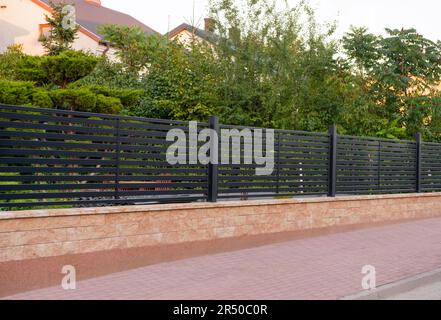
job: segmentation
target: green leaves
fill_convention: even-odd
[[[73,38],[56,30],[60,20],[57,10],[51,18],[54,37],[48,48],[48,57],[25,56],[17,46],[0,55],[0,79],[25,81],[0,83],[0,102],[110,113],[119,113],[157,118],[206,121],[207,117],[214,114],[219,115],[223,123],[313,131],[326,131],[329,125],[336,123],[341,133],[392,138],[411,138],[417,132],[423,132],[425,140],[441,141],[441,42],[433,42],[412,29],[386,29],[386,36],[373,35],[365,28],[353,27],[339,42],[330,38],[335,29],[334,25],[321,25],[317,23],[312,9],[302,1],[298,6],[281,8],[275,0],[210,0],[210,10],[216,29],[208,41],[195,40],[183,46],[163,36],[148,34],[135,27],[104,25],[99,31],[116,51],[117,61],[67,49]]]
[[[387,123],[385,127],[381,130],[376,133],[377,136],[382,138],[393,139],[402,139],[406,137],[406,129],[400,126],[398,118],[389,123]]]
[[[387,119],[387,126],[377,133],[381,136],[389,136],[404,135],[410,139],[417,132],[424,132],[426,137],[433,137],[439,129],[433,125],[434,111],[430,106],[440,106],[437,96],[437,87],[441,81],[441,45],[425,38],[414,29],[386,29],[387,37],[381,37],[370,34],[363,28],[353,28],[343,39],[343,48],[358,72],[361,76],[364,92],[370,100],[378,106],[373,112]]]
[[[55,85],[64,88],[69,84],[78,80],[90,74],[94,69],[99,60],[100,59],[92,55],[78,51],[63,51],[62,53],[52,56],[24,56],[17,61],[16,70],[17,74],[16,78],[19,80],[32,81],[40,85]]]
[[[139,116],[206,121],[207,117],[216,113],[219,102],[217,76],[217,64],[211,47],[196,41],[187,48],[162,36],[146,34],[138,28],[132,28],[121,26],[103,26],[100,31],[105,37],[117,50],[117,56],[121,59],[119,63],[107,62],[98,68],[104,67],[104,73],[95,74],[84,82],[95,83],[105,83],[110,85],[123,86],[127,85],[132,88],[142,90],[141,103],[130,110],[132,114]]]
[[[58,55],[43,57],[41,64],[41,66],[47,76],[47,81],[52,83],[64,89],[68,84],[76,81],[90,74],[94,69],[97,64],[99,59],[95,56],[78,51],[64,51]]]
[[[167,50],[165,54],[158,53],[152,61],[148,72],[142,77],[141,81],[142,87],[145,91],[142,107],[137,110],[138,115],[152,116],[156,114],[176,119],[206,121],[207,117],[217,113],[217,106],[220,102],[217,94],[218,84],[216,65],[211,51],[203,45],[194,44],[189,52],[185,48],[174,43],[170,42],[167,47]]]
[[[60,109],[66,109],[80,111],[99,113],[104,113],[117,114],[121,113],[123,106],[119,98],[94,92],[92,88],[84,87],[79,88],[55,90],[50,93],[55,105]]]
[[[77,37],[77,34],[81,26],[77,25],[72,28],[66,28],[64,24],[66,18],[68,18],[68,12],[63,11],[67,4],[71,4],[63,1],[56,3],[51,2],[50,0],[49,4],[52,10],[51,14],[46,16],[46,20],[50,30],[49,35],[43,36],[39,39],[46,51],[48,55],[56,55],[66,50],[70,50],[74,41]]]
[[[0,80],[0,103],[8,104],[12,105],[35,106],[40,106],[44,108],[52,108],[53,106],[52,101],[47,91],[36,88],[32,82],[12,81]]]
[[[363,77],[367,73],[371,72],[373,67],[376,65],[380,57],[379,47],[380,43],[380,37],[368,33],[368,29],[364,27],[354,27],[352,26],[349,32],[343,37],[342,42],[343,49],[344,49],[349,57],[355,65],[356,71]]]
[[[293,8],[286,6],[282,11],[275,1],[219,1],[212,1],[211,12],[217,23],[220,38],[214,48],[221,71],[219,77],[221,86],[219,91],[222,109],[222,120],[227,123],[309,130],[326,130],[328,125],[337,119],[342,108],[337,107],[341,81],[337,79],[339,66],[334,58],[337,46],[327,38],[331,34],[334,26],[326,27],[316,24],[313,11],[303,3]]]
[[[10,81],[0,80],[0,103],[15,105],[36,106],[34,107],[63,109],[88,112],[118,114],[122,113],[124,108],[128,109],[134,105],[139,103],[141,92],[138,90],[116,89],[110,89],[103,87],[86,86],[80,87],[71,86],[65,89],[49,89],[35,86],[33,82],[17,81]]]
[[[0,80],[12,80],[16,79],[16,66],[19,60],[21,60],[24,55],[22,45],[12,45],[5,49],[7,50],[0,55]]]
[[[131,27],[119,25],[104,25],[99,28],[99,32],[103,35],[105,40],[109,42],[113,48],[117,49],[116,54],[122,64],[125,65],[126,71],[138,75],[144,71],[152,60],[155,54],[157,54],[162,50],[166,50],[168,39],[163,36],[154,34],[154,35],[145,33],[140,27]]]

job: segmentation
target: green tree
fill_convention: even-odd
[[[44,35],[39,39],[46,51],[48,55],[56,55],[62,52],[62,51],[71,49],[73,43],[76,39],[80,26],[76,24],[75,17],[70,15],[68,4],[64,1],[56,3],[50,1],[49,4],[52,10],[51,14],[45,16],[48,25],[50,29],[49,34],[45,36]]]
[[[102,66],[105,72],[88,77],[87,81],[94,83],[103,83],[128,85],[134,88],[144,90],[140,104],[133,109],[133,114],[140,116],[178,119],[185,120],[205,120],[208,116],[216,113],[216,107],[220,101],[217,92],[216,63],[211,47],[205,44],[195,42],[188,48],[159,35],[148,35],[138,28],[133,28],[117,26],[104,26],[101,30],[107,40],[116,48],[120,63],[107,62]]]
[[[439,95],[437,87],[441,81],[441,42],[436,43],[424,37],[414,29],[408,29],[396,30],[386,29],[387,36],[383,37],[372,35],[364,28],[353,28],[343,39],[343,46],[347,55],[355,70],[363,75],[363,86],[366,92],[377,105],[375,112],[388,120],[388,126],[394,126],[405,129],[407,137],[413,136],[418,130],[429,136],[436,134],[433,130],[437,131],[436,125],[441,106],[439,102]]]
[[[347,70],[340,67],[336,59],[337,45],[329,37],[335,29],[335,25],[317,25],[313,10],[302,1],[297,7],[291,7],[286,3],[282,11],[275,1],[254,0],[250,1],[214,0],[210,2],[211,16],[216,20],[216,27],[219,38],[214,48],[222,66],[220,95],[223,106],[223,118],[225,122],[241,124],[320,131],[326,130],[329,125],[338,120],[345,107],[346,100],[342,94],[347,92],[347,86],[344,82]]]
[[[187,50],[182,46],[174,42],[168,42],[167,46],[161,49],[155,54],[148,71],[142,78],[141,82],[145,93],[142,103],[138,109],[137,114],[148,116],[160,116],[174,119],[207,121],[208,116],[218,113],[219,98],[218,94],[218,79],[215,72],[216,66],[211,50],[202,44],[193,43],[191,49]]]
[[[127,72],[138,74],[144,71],[148,66],[154,53],[158,47],[166,46],[168,39],[159,35],[148,34],[138,27],[132,27],[120,25],[103,25],[99,28],[99,32],[103,35],[105,40],[111,44],[113,48],[117,50],[116,54],[120,61],[125,67]]]
[[[77,84],[88,85],[94,85],[98,84],[106,86],[110,88],[124,88],[141,89],[140,75],[132,72],[128,72],[124,64],[118,61],[112,61],[106,57],[102,57],[98,62],[96,66],[92,72],[87,76],[77,81]]]
[[[6,51],[0,54],[0,80],[12,80],[16,79],[16,72],[17,72],[16,68],[17,64],[24,56],[23,49],[22,45],[12,45],[7,48]]]

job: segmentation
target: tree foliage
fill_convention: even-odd
[[[96,56],[79,51],[64,51],[57,55],[49,56],[23,56],[17,63],[17,76],[20,80],[31,81],[41,85],[54,85],[62,88],[66,88],[68,84],[72,83],[92,73],[99,60]]]
[[[354,27],[341,39],[334,39],[335,24],[317,24],[313,10],[303,0],[294,8],[275,0],[210,0],[210,16],[214,21],[215,31],[207,41],[200,41],[196,38],[185,46],[156,34],[147,34],[135,27],[104,25],[99,31],[114,50],[117,59],[93,56],[86,53],[69,50],[75,35],[68,35],[43,57],[27,56],[17,47],[12,47],[0,56],[0,102],[87,111],[117,113],[148,117],[206,121],[208,115],[219,115],[223,123],[323,132],[332,124],[337,123],[339,133],[394,138],[412,138],[417,131],[422,132],[427,141],[441,141],[441,43],[429,40],[413,29],[387,30],[384,36],[372,34],[364,27]],[[54,26],[60,26],[62,12],[59,7],[51,17]]]
[[[424,37],[414,29],[408,29],[396,30],[386,29],[387,35],[383,37],[370,34],[365,28],[353,28],[343,39],[343,46],[349,58],[349,62],[353,64],[355,72],[361,74],[361,80],[366,92],[376,104],[376,113],[389,120],[389,124],[404,129],[405,134],[408,138],[420,131],[430,138],[440,134],[439,117],[441,108],[440,99],[441,69],[441,42],[436,43]]]
[[[129,88],[117,88],[81,83],[81,80],[93,73],[101,58],[79,51],[64,51],[57,55],[49,56],[32,56],[26,55],[19,51],[10,50],[0,56],[0,61],[4,60],[9,61],[9,66],[14,72],[4,74],[4,80],[0,80],[0,103],[62,109],[91,112],[114,113],[114,114],[127,113],[139,103],[142,92],[138,90]]]
[[[10,45],[4,53],[0,54],[0,80],[11,79],[15,77],[17,63],[21,60],[24,55],[22,45]]]
[[[116,54],[122,64],[126,66],[126,71],[131,73],[138,74],[147,68],[157,48],[166,45],[167,39],[159,35],[152,35],[145,33],[140,27],[132,27],[120,25],[104,25],[99,28],[99,32],[103,35],[105,40],[111,44],[113,48],[117,49]]]
[[[118,26],[104,26],[100,31],[105,35],[105,39],[114,45],[118,50],[119,63],[107,63],[104,74],[110,74],[117,77],[104,76],[106,83],[115,84],[115,78],[120,83],[128,83],[144,92],[141,99],[141,103],[133,110],[133,114],[140,116],[169,118],[189,120],[205,120],[210,115],[217,113],[217,105],[219,101],[217,80],[216,76],[217,62],[210,47],[206,45],[193,43],[191,48],[187,48],[165,37],[157,35],[147,35],[138,28],[130,28]],[[103,80],[103,76],[94,74],[93,81],[98,84]],[[90,81],[92,76],[86,80]]]
[[[48,55],[56,55],[66,50],[72,49],[72,44],[77,38],[77,34],[80,28],[80,27],[73,18],[68,15],[71,13],[66,10],[67,3],[63,1],[56,3],[50,0],[49,4],[52,10],[51,14],[44,16],[50,29],[48,35],[42,35],[39,40],[42,44]]]

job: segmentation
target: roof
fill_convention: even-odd
[[[150,34],[157,34],[157,32],[151,28],[129,15],[102,6],[98,4],[89,2],[85,0],[53,0],[54,3],[61,2],[69,3],[75,5],[76,11],[76,19],[78,24],[101,39],[104,37],[98,33],[98,26],[105,24],[110,24],[130,26],[135,26],[140,28]],[[50,0],[37,0],[45,5],[49,5]]]
[[[169,38],[173,38],[174,37],[183,31],[187,31],[203,39],[208,41],[213,40],[214,34],[211,32],[206,31],[202,29],[192,26],[186,23],[182,23],[182,24],[172,30],[167,34]]]

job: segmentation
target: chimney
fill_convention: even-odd
[[[101,0],[86,0],[87,3],[92,4],[97,6],[101,6]]]
[[[212,18],[204,18],[205,26],[204,30],[207,32],[214,32],[215,30],[215,20]]]

